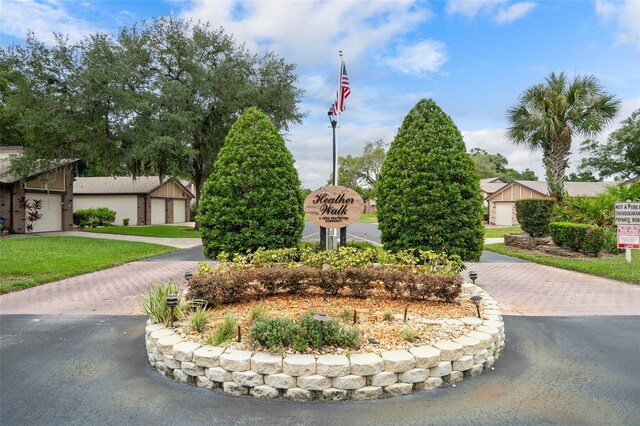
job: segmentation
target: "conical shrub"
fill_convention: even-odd
[[[442,251],[458,255],[464,260],[478,260],[482,251],[484,232],[482,220],[483,210],[479,181],[471,156],[467,153],[462,136],[450,117],[443,112],[434,101],[423,99],[408,113],[391,145],[379,177],[377,202],[379,227],[385,250],[396,251],[410,249]]]
[[[199,215],[205,256],[213,258],[223,251],[230,253],[243,253],[255,251],[259,248],[272,249],[297,246],[300,241],[304,224],[303,201],[300,191],[300,183],[292,155],[286,147],[283,139],[266,115],[253,106],[239,117],[230,130],[216,160],[213,172],[203,187]]]

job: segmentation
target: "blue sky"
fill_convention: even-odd
[[[433,98],[452,118],[465,137],[467,148],[480,147],[491,153],[503,153],[515,169],[531,168],[543,178],[541,155],[513,145],[505,139],[506,110],[517,102],[519,94],[531,85],[542,82],[549,73],[564,71],[572,77],[576,74],[594,74],[609,93],[615,94],[622,102],[618,123],[640,107],[640,0],[592,1],[517,1],[495,0],[459,1],[263,1],[207,1],[201,0],[139,1],[0,0],[0,47],[22,42],[28,29],[44,40],[52,40],[54,32],[65,33],[74,41],[96,30],[114,34],[118,27],[165,14],[206,21],[223,28],[256,52],[272,50],[296,65],[300,83],[305,92],[300,109],[308,114],[301,126],[292,127],[286,136],[304,186],[314,188],[325,184],[331,171],[331,136],[326,113],[335,96],[339,63],[338,51],[343,49],[351,84],[351,94],[341,119],[340,154],[359,154],[366,142],[380,139],[391,142],[406,113],[423,97]],[[572,169],[577,165],[579,141],[574,141]],[[617,122],[599,138],[604,141]]]

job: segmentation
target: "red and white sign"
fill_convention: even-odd
[[[640,226],[619,225],[617,226],[618,248],[621,249],[629,248],[632,249],[640,249]]]

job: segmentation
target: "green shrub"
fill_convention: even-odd
[[[271,351],[279,351],[292,344],[295,338],[299,333],[298,327],[295,322],[287,318],[281,317],[276,318],[263,318],[253,323],[250,329],[250,338],[254,343],[267,348]]]
[[[208,312],[205,304],[196,308],[195,310],[191,312],[188,319],[189,323],[191,329],[199,332],[203,331],[207,325],[209,321]]]
[[[553,222],[549,224],[549,233],[554,243],[559,246],[564,246],[576,251],[582,251],[589,254],[598,255],[602,250],[605,244],[604,233],[602,229],[593,225],[571,223],[569,222]]]
[[[85,225],[89,225],[93,227],[100,226],[107,226],[114,222],[116,217],[116,212],[105,207],[100,207],[98,208],[93,208],[78,210],[73,213],[73,221],[75,225],[80,226],[84,223]]]
[[[161,323],[167,325],[171,315],[171,311],[166,302],[167,295],[174,294],[178,296],[178,304],[174,309],[174,319],[179,320],[184,320],[190,306],[200,301],[188,301],[181,297],[178,289],[175,283],[170,282],[163,285],[158,283],[151,288],[149,294],[141,295],[140,302],[143,309],[149,318],[154,323]]]
[[[300,241],[304,224],[303,201],[300,190],[300,183],[293,159],[282,138],[267,116],[256,108],[252,106],[243,113],[231,128],[219,153],[212,173],[203,188],[198,218],[200,222],[205,255],[209,258],[215,258],[220,252],[239,253],[254,252],[260,248],[273,249],[297,246]]]
[[[230,340],[236,332],[237,328],[237,320],[235,316],[230,313],[226,313],[224,321],[207,340],[206,343],[214,346],[218,346]]]
[[[430,250],[458,255],[464,260],[478,260],[481,255],[484,241],[483,206],[478,177],[473,160],[467,152],[461,133],[450,118],[431,100],[423,99],[408,113],[391,145],[381,170],[377,185],[377,212],[382,241],[386,250],[394,252],[402,250]]]
[[[554,208],[557,202],[552,199],[528,199],[526,200],[518,200],[515,202],[517,219],[523,230],[533,237],[537,237],[547,235],[549,224],[552,220]]]
[[[131,220],[128,218],[123,218],[123,226],[129,226],[129,221]]]

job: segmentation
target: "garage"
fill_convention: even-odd
[[[514,224],[513,215],[513,211],[514,203],[508,202],[495,203],[495,225],[501,225],[510,226]]]
[[[166,224],[166,203],[165,199],[151,198],[151,224]]]
[[[174,200],[173,205],[173,223],[181,223],[186,222],[186,200]]]

